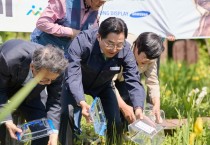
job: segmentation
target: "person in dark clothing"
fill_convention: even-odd
[[[112,144],[115,138],[117,144],[120,144],[120,140],[122,132],[122,126],[119,109],[114,87],[112,81],[114,75],[120,72],[120,66],[123,66],[123,75],[125,79],[126,86],[130,94],[130,98],[134,108],[136,117],[139,119],[143,119],[142,108],[144,107],[145,95],[144,89],[140,81],[140,77],[135,58],[129,44],[126,40],[128,32],[126,25],[122,19],[114,17],[110,17],[103,21],[98,29],[92,29],[81,32],[72,42],[68,50],[69,54],[69,66],[65,73],[65,82],[63,86],[63,97],[62,104],[61,127],[60,133],[66,136],[67,131],[72,129],[74,133],[80,133],[80,125],[81,113],[86,119],[88,123],[90,120],[89,112],[90,106],[86,103],[84,94],[91,95],[94,99],[97,95],[101,100],[107,121],[107,136],[108,144]],[[67,109],[73,106],[74,112],[74,116],[69,112],[72,111]],[[69,118],[74,118],[74,123],[67,123]],[[113,126],[116,126],[116,131],[114,131]]]
[[[68,65],[68,61],[64,57],[62,50],[51,46],[44,46],[34,43],[22,40],[11,40],[4,43],[0,48],[0,109],[3,108],[10,98],[29,81],[40,73],[44,75],[42,79],[38,83],[38,84],[30,93],[18,108],[17,108],[21,113],[25,117],[26,121],[30,121],[43,118],[45,117],[52,120],[55,127],[55,129],[52,134],[48,137],[43,138],[32,141],[32,145],[57,145],[58,133],[59,126],[60,120],[60,113],[61,107],[60,102],[61,94],[60,96],[61,89],[61,85],[63,76],[63,72]],[[22,132],[13,122],[12,116],[10,115],[6,118],[0,123],[1,129],[5,130],[5,126],[13,139],[17,139],[15,132]],[[1,136],[0,141],[3,143],[5,139],[5,135],[6,133],[1,130],[0,131]],[[46,89],[47,93],[47,96],[42,96],[41,92]],[[48,101],[44,102],[43,103],[43,99]]]

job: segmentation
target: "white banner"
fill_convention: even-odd
[[[25,32],[31,32],[34,30],[36,22],[39,17],[41,13],[47,5],[48,1],[49,0],[0,0],[0,31],[6,31]]]
[[[120,17],[125,21],[128,26],[129,33],[131,33],[137,36],[142,32],[151,31],[156,33],[164,37],[171,35],[175,35],[176,39],[197,38],[204,38],[210,36],[210,31],[208,34],[208,27],[210,27],[210,14],[208,17],[208,11],[203,8],[205,8],[210,10],[210,2],[207,0],[207,2],[203,0],[113,0],[106,3],[99,13],[100,21],[101,21],[108,17]],[[35,23],[43,10],[47,5],[47,0],[0,0],[0,31],[32,32],[35,27]],[[200,1],[200,5],[196,4],[195,1]],[[209,9],[208,7],[208,2],[209,3]]]
[[[104,5],[103,10],[101,10],[100,21],[108,17],[120,17],[125,21],[128,26],[129,32],[138,36],[141,32],[151,31],[156,33],[164,37],[171,35],[174,35],[177,39],[198,38],[204,38],[210,36],[210,31],[208,34],[208,26],[210,27],[210,14],[209,15],[209,23],[207,27],[202,25],[203,29],[199,29],[200,21],[204,19],[208,22],[208,18],[203,16],[209,13],[209,12],[194,2],[195,0],[114,0],[109,2]],[[207,0],[206,7],[209,2],[209,10],[210,12],[210,1]],[[204,0],[196,0],[198,1],[203,1],[204,4]],[[198,29],[200,32],[195,33]]]

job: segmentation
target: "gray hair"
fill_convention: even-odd
[[[38,71],[41,69],[45,69],[53,73],[56,73],[61,74],[66,68],[68,64],[68,60],[64,58],[64,52],[60,49],[51,45],[47,45],[47,46],[42,47],[35,50],[33,54],[32,61],[33,64],[35,69]]]

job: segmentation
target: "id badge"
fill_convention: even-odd
[[[110,70],[115,71],[119,71],[120,69],[120,67],[118,66],[114,67],[110,67]]]

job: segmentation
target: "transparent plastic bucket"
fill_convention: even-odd
[[[18,125],[19,128],[22,129],[22,133],[16,133],[16,135],[18,139],[18,141],[25,142],[32,140],[33,140],[45,137],[51,134],[55,128],[53,124],[52,120],[44,118],[41,119],[32,121],[25,123],[21,125]]]
[[[103,109],[100,99],[101,98],[96,97],[93,101],[91,105],[91,107],[89,111],[91,119],[93,122],[95,133],[101,136],[104,136],[105,134],[105,133],[107,126],[106,119]]]
[[[152,112],[152,110],[144,110],[144,116],[143,120],[137,120],[128,126],[129,133],[130,135],[130,139],[134,142],[138,144],[153,145],[160,145],[164,140],[165,139],[164,128],[161,124],[155,123],[155,117]],[[161,110],[161,119],[164,120],[165,118],[165,114],[163,110]]]

